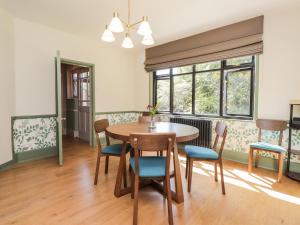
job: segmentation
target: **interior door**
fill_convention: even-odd
[[[90,105],[91,107],[90,100],[90,74],[88,70],[87,72],[83,72],[79,74],[79,79],[78,77],[79,85],[79,100],[78,104],[79,118],[79,138],[86,141],[90,141]]]
[[[62,94],[61,81],[61,65],[60,52],[58,51],[57,50],[55,63],[56,75],[56,106],[57,124],[56,135],[57,135],[58,155],[58,161],[59,165],[63,166],[63,157],[62,138],[62,105],[61,98]]]

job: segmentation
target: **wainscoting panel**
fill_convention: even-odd
[[[38,158],[42,158],[44,152],[46,157],[50,155],[57,154],[56,129],[56,120],[55,115],[43,115],[41,116],[32,116],[12,117],[13,141],[13,153],[17,155],[20,154],[18,158],[22,161],[26,161],[29,157]],[[234,120],[226,119],[211,119],[213,122],[213,129],[217,121],[222,121],[228,125],[228,134],[225,148],[224,155],[228,159],[245,162],[249,149],[249,144],[257,141],[258,133],[258,129],[256,128],[255,121]],[[106,118],[108,119],[111,125],[133,122],[137,121],[142,112],[136,111],[123,111],[121,112],[98,112],[95,116],[95,120]],[[263,132],[263,140],[272,143],[276,143],[278,136],[275,132]],[[293,143],[294,149],[300,149],[300,131],[293,131]],[[293,156],[292,161],[300,171],[300,158],[296,156]],[[287,148],[288,136],[288,131],[284,131],[283,146]],[[262,157],[273,160],[273,155],[265,152],[261,152]],[[169,121],[170,115],[160,115],[163,122],[164,121]],[[244,159],[240,160],[238,156],[240,156]],[[213,134],[212,141],[214,138]]]
[[[13,143],[14,153],[18,154],[23,152],[39,150],[40,151],[51,148],[56,147],[56,117],[50,115],[48,116],[44,116],[40,117],[38,116],[20,117],[22,118],[14,117],[13,119],[12,126],[13,132]]]

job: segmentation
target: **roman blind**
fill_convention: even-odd
[[[146,49],[145,69],[147,71],[151,71],[166,68],[200,63],[217,60],[222,60],[235,57],[257,54],[263,53],[263,16],[253,18],[229,25],[188,37],[150,48]]]

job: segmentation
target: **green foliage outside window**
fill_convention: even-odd
[[[215,61],[193,65],[160,70],[156,72],[156,97],[155,101],[159,106],[158,110],[162,112],[169,112],[179,114],[212,115],[215,116],[244,116],[248,117],[252,116],[253,93],[252,93],[254,65],[254,56],[245,56],[221,61]],[[172,105],[169,103],[172,99]]]

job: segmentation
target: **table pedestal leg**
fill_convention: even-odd
[[[184,200],[184,198],[182,184],[181,176],[180,165],[178,155],[178,150],[177,145],[175,142],[173,155],[174,165],[174,169],[175,187],[175,194],[172,194],[172,196],[177,203],[182,203]]]
[[[126,170],[125,166],[126,160],[126,153],[127,143],[124,141],[122,145],[122,150],[120,158],[119,164],[116,181],[115,187],[114,194],[116,197],[120,197],[128,193],[130,193],[130,188],[127,188],[121,189],[122,182],[124,174],[124,170]]]

